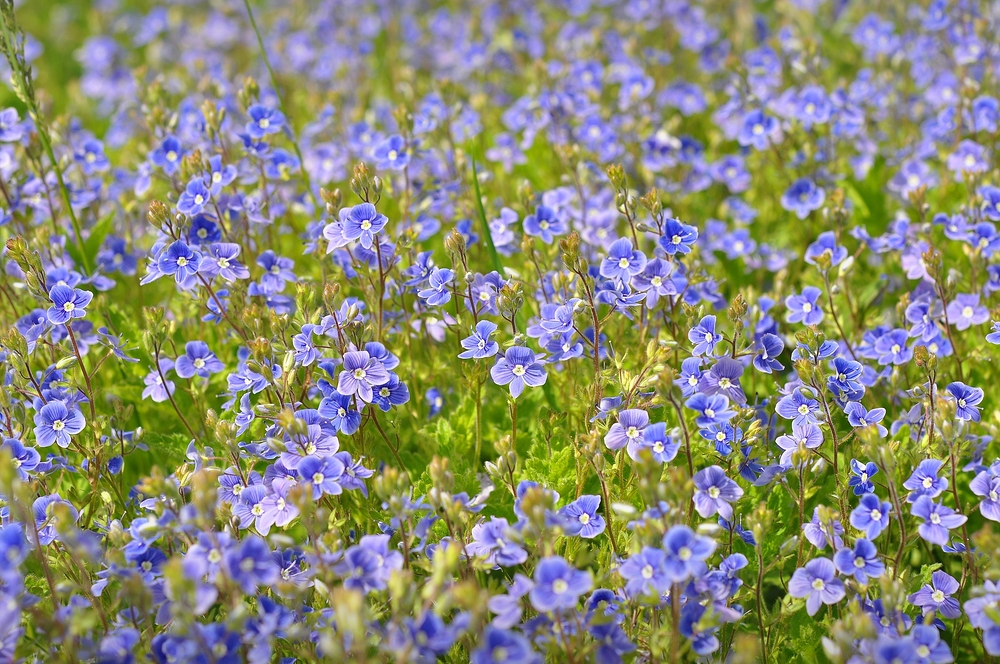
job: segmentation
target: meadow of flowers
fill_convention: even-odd
[[[0,235],[0,662],[515,662],[984,662],[1000,656],[1000,416],[994,396],[1000,375],[1000,88],[1000,5],[990,1],[703,0],[1,0]]]

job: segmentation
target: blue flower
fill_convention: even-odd
[[[888,525],[892,507],[890,503],[881,501],[875,493],[865,493],[861,498],[858,506],[850,513],[850,522],[852,526],[864,532],[869,540],[874,540]]]
[[[825,192],[823,188],[819,187],[809,178],[802,178],[793,182],[781,197],[781,204],[784,209],[795,213],[799,219],[805,219],[810,212],[821,207],[825,198]]]
[[[342,209],[340,213],[343,237],[349,241],[358,240],[363,249],[371,249],[375,241],[375,237],[387,226],[388,218],[377,211],[374,205],[366,202],[352,207]]]
[[[343,363],[343,369],[339,374],[337,390],[341,395],[348,396],[356,395],[366,403],[371,403],[373,398],[373,388],[387,383],[390,379],[389,373],[377,359],[372,358],[367,351],[350,351],[344,354]]]
[[[951,596],[959,590],[959,582],[953,577],[941,570],[932,572],[930,584],[925,584],[916,592],[907,597],[907,601],[914,605],[923,609],[924,615],[932,615],[936,612],[949,619],[954,619],[961,616],[962,612],[958,601]]]
[[[491,369],[491,376],[497,385],[509,385],[510,395],[516,399],[523,391],[525,387],[538,387],[546,383],[547,375],[545,368],[533,351],[523,346],[514,346],[508,349],[503,356],[498,358],[497,362]]]
[[[312,486],[313,499],[318,501],[323,495],[339,495],[344,491],[340,481],[346,469],[344,463],[336,456],[321,457],[315,456],[305,456],[298,464],[296,470],[303,480]]]
[[[805,255],[806,262],[810,264],[816,265],[816,259],[825,254],[829,258],[830,266],[836,266],[843,262],[847,257],[848,253],[847,249],[837,244],[835,233],[832,231],[827,231],[820,234],[817,238],[807,249]]]
[[[555,236],[563,235],[568,231],[565,221],[550,207],[546,205],[537,206],[535,213],[527,216],[523,222],[524,232],[529,235],[539,237],[547,244],[552,244]]]
[[[923,520],[918,529],[921,538],[931,543],[943,546],[947,544],[950,538],[949,530],[961,526],[967,521],[967,517],[944,505],[934,503],[929,495],[921,495],[916,499],[911,508],[911,514]]]
[[[62,448],[69,447],[72,436],[81,432],[86,424],[86,420],[80,411],[74,406],[68,406],[61,401],[51,401],[39,409],[34,418],[36,443],[40,447],[48,447],[55,444]]]
[[[510,664],[540,664],[543,660],[541,655],[533,651],[529,640],[519,633],[503,629],[487,626],[479,646],[470,653],[470,664],[495,664],[499,662],[506,662]]]
[[[696,473],[693,479],[695,487],[694,500],[695,508],[701,516],[706,518],[718,513],[728,520],[732,518],[732,507],[730,503],[737,501],[743,494],[742,488],[734,481],[727,477],[724,470],[718,466],[713,465]]]
[[[700,577],[707,569],[706,560],[715,552],[716,542],[710,538],[699,535],[686,525],[676,525],[671,527],[663,537],[662,544],[666,557],[663,563],[663,567],[666,578],[670,583],[683,583],[693,577]]]
[[[455,275],[453,270],[445,268],[434,268],[429,277],[427,287],[418,291],[418,296],[426,302],[428,306],[440,306],[445,304],[451,300],[452,294],[449,287]]]
[[[236,583],[245,593],[255,594],[259,586],[268,586],[276,582],[279,578],[279,569],[272,556],[271,551],[263,539],[254,535],[250,535],[243,538],[239,545],[229,550],[223,557],[223,565],[230,579]]]
[[[205,378],[220,372],[225,368],[223,364],[203,341],[192,341],[185,344],[185,354],[178,357],[174,365],[174,370],[180,378],[190,378],[195,375]]]
[[[398,406],[408,402],[410,397],[409,390],[407,386],[399,379],[398,375],[393,372],[389,372],[389,380],[375,389],[372,402],[380,408],[383,412],[387,412],[394,406]]]
[[[877,548],[868,539],[858,539],[853,550],[848,548],[841,548],[834,556],[834,562],[839,572],[846,576],[853,576],[858,583],[867,584],[869,578],[876,578],[882,576],[885,571],[885,565],[879,560]]]
[[[936,497],[946,490],[949,485],[948,478],[938,477],[938,473],[944,464],[942,460],[932,459],[925,459],[919,463],[910,476],[902,485],[912,492],[908,498],[908,502],[913,502],[916,498],[923,496]]]
[[[86,316],[86,308],[93,299],[93,294],[88,291],[77,289],[64,285],[56,285],[50,290],[49,295],[52,305],[46,312],[46,316],[49,322],[54,325],[64,325],[76,318],[82,318]]]
[[[700,427],[707,427],[714,424],[721,424],[729,421],[736,415],[735,411],[729,409],[729,399],[722,394],[709,396],[702,394],[696,394],[685,402],[686,407],[699,413],[695,423]]]
[[[156,266],[162,274],[175,277],[177,283],[181,285],[196,275],[202,259],[201,254],[195,251],[182,241],[178,240],[169,245],[160,255]]]
[[[880,336],[875,343],[874,349],[878,356],[879,365],[902,365],[908,363],[912,357],[912,351],[907,345],[908,335],[905,329],[894,329]]]
[[[268,108],[260,104],[253,104],[247,111],[251,119],[245,126],[245,130],[248,136],[255,140],[259,140],[268,135],[275,134],[281,132],[285,125],[286,120],[284,115],[280,111]]]
[[[539,612],[550,612],[560,609],[571,609],[576,607],[580,596],[592,590],[593,582],[590,574],[576,569],[560,556],[549,556],[540,560],[535,568],[534,579],[535,584],[528,595],[532,605]]]
[[[667,554],[661,549],[644,546],[640,552],[629,557],[621,565],[618,570],[619,575],[625,580],[625,591],[628,597],[634,598],[645,596],[652,596],[658,599],[660,595],[670,589],[673,580],[666,570]]]
[[[188,184],[184,192],[178,197],[177,208],[178,212],[192,217],[202,212],[204,208],[211,200],[212,193],[200,175],[191,180]]]
[[[856,459],[852,459],[850,463],[851,475],[848,481],[848,485],[853,488],[854,494],[858,496],[874,492],[874,484],[872,478],[880,471],[874,462],[868,462],[864,465]]]
[[[604,517],[598,513],[601,501],[600,495],[581,495],[578,499],[566,505],[560,510],[560,514],[565,517],[571,525],[565,529],[570,534],[577,534],[586,539],[594,538],[604,532],[606,525]]]
[[[376,168],[380,169],[397,170],[403,170],[410,162],[410,155],[404,138],[399,135],[394,135],[387,138],[372,148],[371,155],[376,161]]]
[[[699,234],[697,228],[683,223],[676,219],[670,218],[664,224],[662,232],[658,240],[660,247],[669,255],[690,253],[692,246],[698,238]]]
[[[716,315],[709,315],[702,318],[700,322],[689,331],[688,338],[695,345],[691,354],[698,356],[714,354],[715,347],[723,338],[721,334],[717,334],[716,329]]]
[[[777,358],[784,352],[784,343],[782,339],[775,334],[765,333],[755,343],[756,352],[752,360],[754,368],[764,373],[770,374],[774,371],[780,371],[785,368]]]
[[[984,391],[980,388],[971,387],[960,382],[956,381],[949,384],[946,388],[946,390],[954,400],[956,405],[956,417],[961,420],[979,422],[981,417],[978,406],[982,401],[984,396]]]
[[[786,298],[785,304],[789,311],[787,318],[788,323],[804,322],[808,327],[818,325],[823,319],[824,313],[818,302],[823,292],[818,288],[810,286],[803,288],[801,295],[791,295]]]
[[[869,411],[861,404],[853,401],[846,404],[844,411],[848,418],[849,423],[856,428],[876,427],[878,433],[880,437],[886,437],[889,431],[880,423],[884,418],[886,412],[884,408],[876,408]]]
[[[608,250],[608,256],[603,259],[600,268],[600,276],[625,283],[630,283],[633,277],[644,270],[646,266],[646,256],[641,252],[632,248],[632,242],[626,238],[622,238],[615,241]]]
[[[836,604],[845,597],[846,593],[843,582],[836,578],[836,568],[833,562],[828,558],[820,557],[810,561],[802,568],[796,569],[788,585],[788,592],[793,597],[806,599],[807,612],[811,616],[816,614],[822,604]]]
[[[515,531],[511,531],[510,525],[506,519],[498,517],[492,517],[487,521],[480,522],[472,528],[472,541],[466,545],[466,552],[471,556],[483,556],[491,565],[503,567],[511,567],[525,562],[528,557],[527,551],[517,543],[521,535]]]

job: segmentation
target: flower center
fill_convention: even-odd
[[[524,375],[526,370],[523,365],[517,363],[512,369],[512,373],[516,376],[520,376]]]
[[[65,427],[65,422],[61,420],[57,420],[52,423],[51,428],[55,431],[62,431]]]
[[[641,576],[645,579],[651,579],[654,574],[654,570],[652,565],[646,564],[641,570]]]
[[[66,302],[62,307],[64,311],[68,313],[74,311],[76,305],[72,302]]]
[[[590,516],[588,514],[584,513],[579,516],[579,522],[584,525],[585,525],[589,524],[590,520]]]
[[[565,580],[561,579],[556,579],[552,585],[552,589],[555,594],[561,594],[565,593],[568,589],[568,584]]]
[[[623,269],[625,269],[629,267],[629,259],[625,258],[621,258],[618,263],[619,267]]]
[[[713,486],[708,489],[707,494],[713,499],[717,499],[720,495],[721,492],[719,488],[715,486]]]
[[[360,380],[366,378],[366,371],[362,368],[358,368],[353,371],[353,375],[355,379]]]
[[[821,579],[818,578],[813,580],[812,585],[813,589],[817,591],[822,591],[825,587],[825,582]]]
[[[937,603],[941,603],[945,600],[945,596],[944,592],[939,589],[933,591],[932,595],[932,599]]]

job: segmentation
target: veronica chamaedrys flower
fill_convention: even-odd
[[[846,596],[846,592],[843,582],[836,577],[836,567],[830,559],[824,557],[820,557],[807,562],[803,568],[796,569],[788,585],[788,592],[792,597],[801,598],[806,598],[807,613],[811,616],[816,614],[822,604],[832,605],[837,603]]]
[[[735,411],[731,410],[728,398],[720,394],[710,396],[698,393],[685,402],[685,407],[698,412],[696,423],[699,427],[706,427],[727,422],[735,416]]]
[[[980,305],[980,296],[977,292],[972,294],[958,294],[948,305],[946,312],[949,323],[955,326],[957,330],[964,330],[974,325],[980,325],[989,320],[989,309],[985,306]]]
[[[399,135],[394,135],[387,138],[373,147],[371,151],[372,158],[376,160],[376,168],[380,170],[401,170],[407,166],[410,162],[410,155],[406,145],[405,139]]]
[[[46,312],[46,318],[52,325],[63,325],[75,318],[83,318],[86,314],[85,308],[93,300],[93,294],[88,291],[77,289],[64,285],[56,285],[50,290],[49,295],[52,305]]]
[[[46,546],[59,538],[59,533],[57,527],[57,522],[60,518],[53,509],[54,505],[66,505],[67,514],[74,524],[79,518],[79,511],[72,503],[64,499],[57,493],[53,493],[36,498],[32,505],[32,512],[36,526],[26,532],[30,542],[42,546]]]
[[[846,576],[853,576],[858,583],[867,584],[869,578],[876,578],[882,576],[885,571],[885,565],[879,560],[877,548],[869,540],[861,538],[856,541],[854,549],[842,548],[834,555],[834,562],[839,572]]]
[[[446,268],[434,268],[429,277],[427,287],[419,290],[417,294],[429,306],[439,306],[448,303],[451,299],[452,294],[449,286],[456,275],[453,270]]]
[[[784,368],[783,364],[776,359],[784,350],[784,343],[782,339],[774,334],[766,333],[757,339],[754,346],[755,352],[752,362],[754,367],[759,371],[770,374],[774,371],[779,371]]]
[[[861,403],[852,401],[846,404],[844,411],[848,418],[849,423],[854,427],[862,429],[870,427],[875,427],[879,436],[885,438],[888,434],[888,430],[881,424],[886,412],[884,408],[866,409]]]
[[[601,501],[600,495],[581,495],[581,496],[561,509],[560,514],[567,519],[571,525],[564,529],[585,539],[594,538],[604,532],[606,525],[604,517],[598,513]]]
[[[607,255],[603,260],[600,267],[600,275],[608,279],[625,283],[630,283],[633,277],[643,271],[647,263],[646,256],[640,251],[633,249],[631,239],[621,238],[612,243]]]
[[[877,465],[872,462],[862,463],[856,459],[852,459],[850,463],[851,473],[848,483],[853,489],[855,495],[860,495],[873,492],[874,486],[872,479],[879,471]]]
[[[698,229],[694,226],[685,224],[676,219],[670,218],[664,223],[663,231],[658,240],[660,247],[669,255],[690,253],[692,246],[697,240],[699,236]]]
[[[758,150],[763,150],[767,148],[771,137],[776,136],[779,129],[776,119],[765,114],[759,110],[754,110],[746,114],[738,134],[737,139],[741,146],[752,146]]]
[[[624,447],[632,441],[638,441],[642,436],[644,430],[649,424],[648,413],[641,409],[626,409],[618,412],[618,421],[611,426],[605,436],[604,443],[611,450],[618,450]]]
[[[736,404],[742,406],[746,404],[747,400],[739,381],[744,371],[743,365],[738,361],[728,357],[722,357],[713,365],[709,371],[703,373],[699,382],[699,391],[706,395],[723,394]]]
[[[367,351],[348,351],[343,357],[343,368],[339,375],[337,389],[339,393],[345,396],[357,395],[364,403],[371,403],[373,396],[373,388],[386,383],[391,379],[388,372],[377,359],[371,357]]]
[[[800,426],[793,426],[792,434],[786,434],[777,438],[776,443],[783,451],[780,461],[781,466],[791,467],[795,453],[818,448],[822,444],[824,439],[822,431],[819,427],[810,422]],[[801,463],[807,463],[807,456],[803,453]]]
[[[661,549],[644,546],[639,553],[633,555],[626,559],[618,569],[618,573],[625,581],[625,593],[630,598],[636,598],[644,596],[650,596],[658,598],[663,593],[670,589],[672,581],[666,569],[667,554]]]
[[[717,513],[728,520],[732,519],[732,507],[730,503],[737,501],[744,494],[743,490],[736,482],[729,478],[721,467],[714,465],[697,472],[693,479],[695,487],[694,499],[695,509],[704,519]]]
[[[470,664],[494,664],[498,662],[509,662],[513,664],[539,664],[543,661],[542,656],[534,651],[529,640],[518,632],[487,626],[478,647],[470,653]]]
[[[160,255],[157,262],[157,267],[162,274],[169,276],[174,276],[176,282],[182,284],[196,275],[202,259],[202,255],[191,248],[181,240],[177,240],[168,246]]]
[[[817,419],[814,414],[818,412],[820,408],[819,400],[807,398],[800,389],[796,388],[792,393],[781,398],[776,406],[776,413],[784,419],[792,420],[794,426],[801,426],[810,423],[816,423]]]
[[[866,387],[859,381],[865,369],[860,363],[842,358],[835,358],[830,365],[832,373],[827,380],[827,385],[836,396],[842,396],[850,401],[858,401],[863,397]]]
[[[691,353],[696,356],[707,355],[712,355],[717,344],[723,339],[722,335],[716,332],[716,316],[709,315],[702,318],[700,322],[692,328],[688,333],[688,339],[695,345]]]
[[[918,497],[911,507],[911,514],[925,521],[917,528],[921,538],[931,543],[943,546],[949,543],[950,536],[949,530],[960,526],[967,521],[967,517],[944,505],[935,503],[927,494]]]
[[[266,107],[260,104],[254,104],[246,111],[250,117],[250,122],[246,123],[245,128],[246,133],[254,140],[259,140],[270,134],[275,134],[281,132],[285,125],[286,120],[284,114],[280,111]]]
[[[15,438],[4,438],[0,447],[8,451],[22,481],[27,481],[29,478],[29,473],[37,467],[40,461],[40,454],[35,448],[25,445],[19,440]]]
[[[594,585],[589,572],[578,570],[560,556],[549,556],[544,558],[536,565],[533,579],[535,584],[528,595],[533,607],[540,612],[549,612],[558,609],[575,609],[581,595],[590,591]]]
[[[366,249],[371,249],[375,240],[375,236],[383,230],[388,222],[388,218],[376,210],[375,206],[366,202],[351,207],[342,209],[340,213],[343,237],[349,241],[358,240],[362,247]]]
[[[192,217],[201,213],[206,205],[211,201],[211,191],[201,176],[197,176],[190,181],[186,187],[185,191],[179,196],[177,204],[177,211],[182,214]]]
[[[538,387],[546,383],[547,373],[543,365],[533,351],[523,346],[514,346],[508,349],[503,356],[498,358],[497,362],[491,369],[491,376],[497,385],[508,385],[512,397],[517,398],[523,391],[526,386],[533,387]]]
[[[809,178],[801,178],[791,184],[781,197],[781,205],[786,211],[794,212],[799,219],[805,219],[810,212],[819,208],[825,199],[825,192],[823,188],[818,186]]]
[[[930,584],[925,584],[916,592],[908,596],[907,600],[913,605],[919,607],[923,610],[924,615],[939,613],[946,618],[954,619],[960,617],[962,613],[958,601],[950,596],[959,590],[959,582],[944,571],[938,570],[932,573]]]
[[[321,457],[317,456],[305,456],[298,464],[296,470],[304,482],[312,486],[313,500],[319,500],[322,495],[339,495],[344,491],[340,481],[346,470],[344,463],[336,456]]]
[[[712,555],[716,547],[716,542],[710,538],[696,534],[691,528],[685,525],[675,525],[669,529],[662,539],[662,544],[666,557],[663,564],[667,579],[672,583],[682,583],[691,578],[700,576],[708,569],[704,561]]]
[[[937,476],[945,462],[935,459],[925,459],[919,463],[907,480],[903,483],[903,487],[910,490],[909,502],[914,502],[916,498],[922,496],[937,497],[948,488],[949,482],[947,478]]]
[[[665,422],[650,424],[643,430],[642,435],[638,440],[629,440],[626,447],[628,455],[635,461],[640,461],[643,450],[648,450],[654,461],[661,464],[668,463],[674,459],[679,451],[680,445],[667,431]]]
[[[864,532],[869,540],[874,540],[888,525],[892,507],[890,503],[881,501],[875,493],[866,493],[861,498],[858,506],[850,513],[850,522],[852,526]]]
[[[241,251],[240,245],[235,243],[217,242],[207,245],[198,268],[199,273],[209,278],[220,277],[224,280],[231,283],[241,279],[247,279],[251,276],[249,270],[237,258]]]
[[[810,522],[802,524],[802,531],[807,540],[819,550],[824,550],[829,543],[836,550],[843,546],[842,536],[845,530],[838,520],[824,521],[820,516],[820,508],[816,507]]]
[[[837,244],[835,233],[832,231],[827,231],[820,234],[817,238],[807,249],[804,257],[806,262],[813,265],[817,264],[817,258],[825,254],[828,256],[831,266],[837,266],[847,258],[848,252],[846,248]]]
[[[86,424],[85,418],[79,410],[74,406],[69,407],[61,401],[52,401],[42,406],[34,416],[36,444],[40,447],[48,447],[55,444],[62,448],[69,447],[72,436],[81,432]]]
[[[905,329],[894,329],[880,336],[875,342],[874,349],[878,356],[879,365],[902,365],[908,363],[912,357],[912,350],[907,346],[908,334]]]
[[[524,232],[528,235],[539,237],[547,244],[552,244],[555,236],[564,235],[567,231],[567,225],[560,215],[553,209],[546,205],[539,205],[534,213],[525,217],[523,224]]]
[[[488,520],[481,522],[474,526],[472,530],[472,541],[466,545],[466,552],[471,556],[484,556],[489,564],[500,567],[511,567],[525,562],[528,557],[527,551],[516,542],[519,534],[512,531],[507,519],[500,517],[492,517]]]
[[[223,557],[223,566],[229,578],[237,584],[245,593],[254,594],[259,586],[268,586],[278,581],[279,577],[279,567],[272,557],[270,548],[263,539],[255,535],[250,535],[243,538],[239,545],[231,548]]]
[[[185,344],[185,353],[177,358],[174,365],[174,370],[180,378],[190,378],[195,375],[205,378],[209,378],[212,374],[221,372],[224,368],[223,364],[209,348],[207,344],[201,341],[190,341]]]
[[[788,310],[787,322],[792,323],[802,322],[808,326],[818,325],[823,319],[824,313],[818,302],[822,292],[818,287],[806,286],[800,295],[789,295],[784,302]]]
[[[471,335],[461,340],[461,346],[466,349],[457,356],[462,359],[481,359],[491,357],[497,354],[499,350],[499,343],[490,339],[499,327],[489,320],[481,320],[476,325]]]
[[[954,400],[956,405],[956,418],[968,421],[979,422],[981,418],[980,412],[977,407],[982,401],[984,396],[984,392],[981,388],[971,387],[961,382],[956,381],[949,384],[946,388],[946,390]]]
[[[970,488],[974,494],[982,498],[979,506],[982,516],[992,521],[1000,521],[1000,476],[993,475],[990,471],[983,470],[970,482]]]

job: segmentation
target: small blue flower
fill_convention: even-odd
[[[984,396],[984,391],[980,388],[971,387],[960,382],[956,381],[949,384],[946,388],[946,390],[954,400],[956,405],[956,418],[968,421],[979,422],[981,417],[978,406],[982,401]]]
[[[700,322],[689,331],[688,338],[695,345],[691,354],[698,356],[714,354],[715,346],[724,339],[721,334],[717,334],[716,329],[716,315],[709,315],[702,318]]]
[[[805,219],[810,212],[821,207],[825,199],[825,192],[823,188],[819,187],[809,178],[802,178],[793,182],[781,197],[781,204],[784,209],[795,213],[799,219]]]
[[[834,562],[839,572],[846,576],[853,576],[858,583],[867,584],[869,578],[877,578],[883,575],[885,571],[885,565],[879,560],[877,548],[868,539],[858,539],[853,550],[848,548],[841,548],[834,556]]]
[[[853,488],[854,494],[859,496],[874,491],[874,484],[871,479],[879,472],[877,465],[872,462],[862,463],[856,459],[852,459],[850,463],[851,475],[848,481],[848,485]]]
[[[598,513],[601,501],[600,495],[581,495],[578,499],[568,504],[560,510],[561,515],[565,517],[573,526],[567,529],[568,534],[578,534],[583,538],[588,539],[596,537],[605,531],[606,523],[604,517]]]
[[[693,480],[695,486],[694,501],[695,508],[701,516],[705,518],[718,514],[731,521],[733,511],[730,503],[735,502],[744,494],[743,490],[736,482],[729,478],[721,467],[713,465],[696,473]]]
[[[796,569],[788,585],[788,592],[793,597],[806,599],[807,612],[810,616],[815,615],[823,604],[836,604],[845,597],[846,591],[843,582],[836,578],[836,567],[830,559],[822,557],[811,560],[802,568]]]
[[[86,314],[86,308],[93,299],[93,294],[87,291],[63,285],[56,285],[50,290],[49,295],[52,305],[46,312],[46,316],[49,322],[54,325],[64,325],[76,318],[83,318]]]
[[[881,501],[875,493],[867,493],[861,496],[859,505],[850,513],[850,522],[852,526],[864,532],[869,540],[874,540],[888,525],[892,507],[890,503]]]
[[[72,436],[81,432],[86,424],[86,420],[80,411],[74,406],[68,406],[61,401],[51,401],[41,407],[34,417],[36,443],[40,447],[48,447],[55,444],[62,448],[69,447]]]
[[[660,247],[669,255],[690,253],[692,246],[698,238],[699,234],[697,228],[693,226],[685,224],[676,219],[670,218],[664,224],[663,231],[658,240]]]
[[[560,609],[572,609],[576,607],[580,596],[592,589],[593,583],[590,573],[578,570],[572,566],[561,556],[548,556],[539,561],[535,568],[534,579],[535,584],[528,595],[532,605],[539,612],[550,612]]]
[[[801,295],[791,295],[786,298],[785,304],[789,311],[787,318],[788,323],[802,322],[808,326],[816,326],[823,320],[824,313],[818,302],[823,292],[818,288],[809,285],[803,289]]]
[[[523,346],[514,346],[508,349],[503,356],[498,358],[497,362],[491,369],[491,376],[497,385],[509,385],[510,395],[516,399],[523,391],[525,387],[538,387],[546,383],[547,375],[545,368],[533,351]]]

